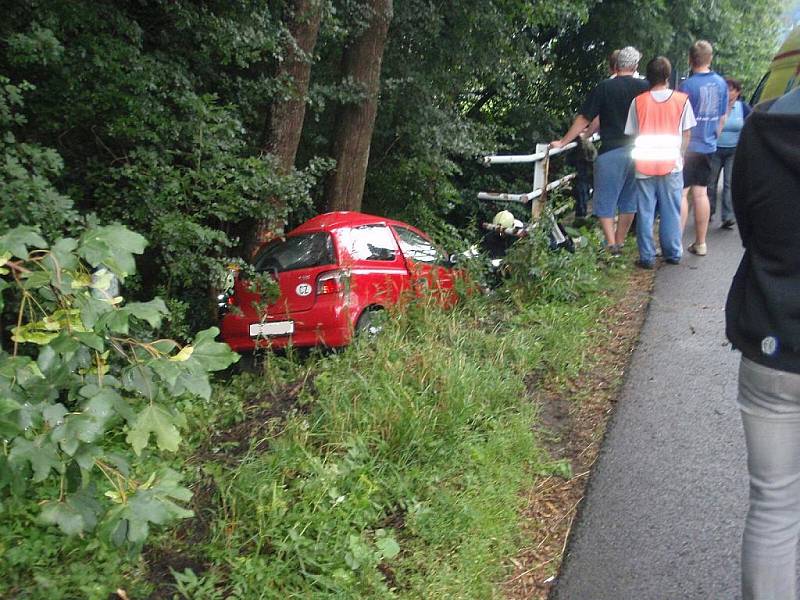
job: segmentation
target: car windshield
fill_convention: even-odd
[[[333,244],[331,237],[328,233],[318,232],[316,233],[294,236],[273,242],[267,246],[259,253],[254,262],[254,267],[257,272],[272,270],[279,272],[335,264]]]

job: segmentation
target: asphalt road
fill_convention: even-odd
[[[679,266],[662,265],[657,274],[653,299],[596,467],[588,484],[586,500],[576,521],[559,578],[551,595],[552,600],[727,600],[739,598],[739,548],[747,502],[747,478],[743,432],[735,403],[739,354],[731,351],[724,334],[724,301],[742,252],[737,232],[720,230],[715,222],[708,236],[709,255],[702,258],[687,253]]]

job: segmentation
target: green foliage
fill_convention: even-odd
[[[56,180],[78,201],[81,213],[95,212],[104,222],[117,221],[146,236],[151,243],[141,263],[142,277],[131,280],[129,293],[136,298],[159,294],[169,303],[188,302],[187,322],[170,322],[170,331],[179,334],[207,326],[214,318],[209,292],[223,275],[223,262],[242,252],[243,237],[256,219],[282,224],[296,211],[309,213],[309,190],[330,167],[330,161],[312,158],[304,169],[281,176],[269,155],[262,154],[264,118],[270,100],[281,88],[270,76],[270,63],[279,59],[283,47],[280,3],[223,3],[212,8],[180,3],[108,3],[55,1],[39,8],[20,0],[7,5],[0,35],[10,43],[0,49],[0,73],[14,82],[31,81],[36,87],[14,88],[16,96],[26,91],[27,113],[37,117],[14,126],[58,151],[64,163],[53,150],[17,144],[5,151],[7,178],[28,195],[7,186],[10,207],[20,209],[3,215],[8,225],[40,223],[51,237],[60,232],[70,201],[42,182]],[[49,213],[29,201],[36,192]],[[32,210],[16,220],[29,204]],[[5,174],[0,162],[0,183]],[[0,122],[4,134],[8,124]]]
[[[584,240],[587,236],[592,239],[576,252],[571,253],[564,249],[554,251],[550,247],[549,229],[546,224],[550,222],[546,213],[540,222],[542,226],[535,228],[533,234],[520,240],[511,247],[505,261],[513,283],[513,293],[522,293],[539,298],[543,302],[567,302],[597,291],[602,281],[603,273],[597,265],[603,265],[594,249],[600,246],[595,232],[583,230]],[[572,234],[581,233],[573,230]]]
[[[185,419],[175,406],[178,400],[211,396],[209,373],[227,368],[238,358],[226,345],[213,341],[219,331],[214,328],[199,332],[191,344],[182,347],[170,340],[150,338],[148,332],[158,328],[167,311],[162,300],[124,303],[116,288],[135,270],[134,256],[145,251],[145,238],[120,226],[89,227],[79,239],[59,238],[50,246],[33,228],[21,226],[0,235],[0,301],[11,296],[18,308],[15,321],[2,324],[11,330],[12,351],[0,350],[0,501],[10,496],[40,505],[39,521],[70,535],[83,535],[98,528],[104,540],[141,547],[151,527],[193,514],[182,506],[192,495],[180,483],[180,476],[165,464],[165,454],[178,451]]]
[[[59,155],[51,149],[35,144],[20,142],[14,132],[15,129],[24,129],[27,120],[22,112],[24,93],[33,89],[32,85],[25,83],[14,85],[0,74],[0,204],[4,208],[0,214],[0,232],[16,225],[36,225],[48,235],[56,235],[77,218],[71,200],[57,191],[51,181],[61,174],[63,163]]]

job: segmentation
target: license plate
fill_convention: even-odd
[[[254,323],[249,326],[249,333],[251,337],[268,336],[275,336],[288,335],[294,332],[294,321],[276,321],[278,322],[258,323]]]

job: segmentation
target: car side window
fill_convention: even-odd
[[[439,251],[433,243],[416,233],[403,227],[396,226],[395,230],[397,234],[403,254],[410,260],[423,263],[433,263],[442,262],[444,258],[443,254]]]
[[[386,225],[366,225],[351,229],[348,233],[348,245],[352,258],[356,260],[377,261],[395,261],[399,249],[394,237]]]

